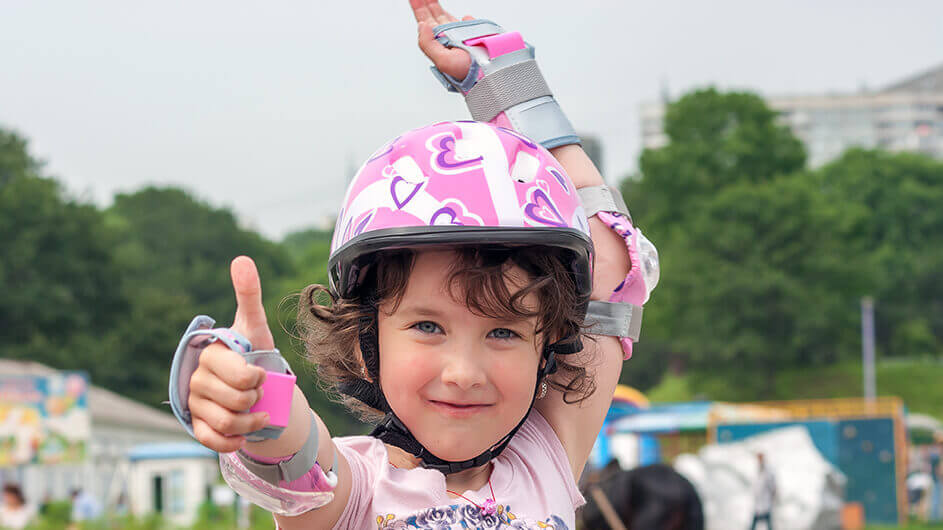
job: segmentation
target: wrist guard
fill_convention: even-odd
[[[311,414],[310,430],[304,446],[295,454],[285,458],[268,458],[252,455],[243,450],[232,453],[219,454],[221,474],[232,489],[251,502],[273,513],[288,516],[295,516],[330,503],[334,497],[333,492],[337,485],[338,459],[336,446],[332,467],[325,473],[317,461],[319,449],[319,429],[313,414]]]
[[[625,241],[630,260],[630,269],[626,277],[615,289],[608,301],[590,300],[587,310],[586,321],[588,325],[587,333],[614,336],[619,338],[626,360],[631,357],[634,343],[638,342],[641,326],[643,307],[659,280],[659,263],[657,249],[634,225],[626,205],[618,189],[605,186],[582,187],[577,190],[587,217],[596,216]]]
[[[433,28],[434,37],[443,45],[462,49],[469,53],[472,62],[469,71],[464,80],[458,80],[432,67],[433,73],[449,91],[462,93],[474,120],[491,123],[520,132],[548,149],[564,145],[580,143],[580,139],[552,94],[537,65],[533,46],[525,43],[518,32],[505,32],[499,25],[487,20],[456,21]]]
[[[216,323],[211,317],[200,315],[192,320],[179,343],[172,362],[169,384],[169,394],[172,411],[190,435],[194,435],[188,401],[190,390],[190,379],[197,368],[201,352],[211,343],[219,341],[244,357],[249,364],[260,366],[267,372],[265,381],[262,385],[263,395],[247,412],[266,411],[269,415],[271,423],[262,429],[245,435],[247,441],[253,442],[278,438],[289,421],[293,390],[296,379],[287,362],[277,349],[253,351],[250,341],[229,328],[211,328]]]

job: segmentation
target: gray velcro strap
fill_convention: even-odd
[[[477,121],[489,122],[502,112],[516,105],[545,96],[552,96],[551,92],[539,69],[535,60],[528,60],[496,71],[485,76],[476,83],[466,95],[466,102],[473,119]]]
[[[591,217],[601,211],[606,212],[617,212],[623,214],[631,220],[631,215],[623,198],[619,189],[603,185],[578,188],[577,191],[586,214],[587,218]]]
[[[319,428],[312,412],[309,434],[303,447],[289,459],[278,463],[271,464],[259,462],[244,454],[241,450],[237,452],[237,456],[245,467],[258,477],[275,486],[279,486],[280,481],[291,482],[305,475],[314,465],[318,465],[317,458],[319,447]],[[330,471],[337,471],[337,450],[335,449],[334,460]]]
[[[641,328],[643,308],[629,303],[597,301],[589,301],[585,323],[588,325],[585,333],[609,336],[627,337],[637,342],[639,338]]]
[[[433,28],[433,33],[438,41],[444,45],[451,47],[458,47],[470,52],[470,47],[465,45],[464,41],[476,38],[498,34],[504,32],[503,28],[499,25],[487,19],[477,19],[466,21],[458,21],[437,26]]]

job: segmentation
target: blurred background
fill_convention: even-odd
[[[782,489],[817,493],[780,497],[774,513],[780,528],[931,527],[940,519],[940,456],[943,434],[943,4],[929,0],[895,4],[874,1],[792,2],[509,2],[482,0],[443,3],[454,14],[491,18],[533,42],[544,74],[609,184],[620,186],[637,224],[660,249],[661,281],[646,309],[643,337],[623,369],[624,396],[616,401],[593,458],[598,468],[614,458],[624,470],[661,462],[671,464],[698,490],[708,528],[746,528],[751,524],[756,453],[763,452]],[[248,513],[220,482],[214,454],[191,442],[164,404],[172,351],[191,316],[208,313],[227,325],[235,308],[227,265],[235,255],[250,254],[259,265],[271,325],[311,403],[337,436],[367,431],[319,390],[294,334],[295,293],[310,283],[324,283],[333,220],[347,182],[373,150],[403,130],[468,115],[460,98],[442,90],[415,44],[415,26],[406,0],[363,3],[283,2],[266,6],[245,2],[133,4],[115,1],[68,3],[11,2],[0,5],[0,474],[7,511],[43,509],[32,525],[59,529],[69,521],[88,528],[273,526],[266,514]],[[720,484],[721,495],[706,493],[705,484]],[[809,475],[790,476],[800,460]],[[737,479],[717,482],[717,469]]]

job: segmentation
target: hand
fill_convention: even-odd
[[[454,22],[458,20],[446,11],[439,5],[438,0],[409,0],[415,18],[418,24],[418,46],[440,71],[460,80],[465,78],[471,65],[471,58],[467,52],[458,48],[449,48],[436,41],[433,34],[433,28],[438,25]],[[473,16],[465,15],[462,20],[474,20]]]
[[[261,385],[265,379],[265,371],[260,367],[248,364],[242,356],[217,341],[210,345],[201,353],[198,366],[191,378],[188,405],[191,411],[194,433],[200,443],[216,452],[231,452],[240,448],[245,440],[243,435],[264,428],[270,422],[266,412],[249,413],[245,411],[255,404],[262,395]],[[262,301],[260,281],[254,261],[245,256],[234,258],[231,264],[231,276],[237,302],[237,309],[232,329],[249,339],[255,349],[272,349],[274,345],[273,337],[268,326]]]

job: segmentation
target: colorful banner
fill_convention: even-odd
[[[85,458],[91,429],[91,418],[88,406],[89,384],[87,374],[80,372],[61,372],[43,376],[27,375],[0,375],[0,468],[29,464],[51,464],[80,462]]]

